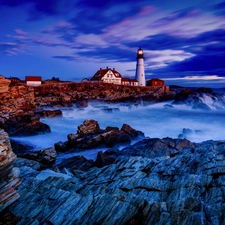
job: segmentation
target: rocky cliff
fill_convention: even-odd
[[[8,91],[9,83],[10,85],[10,80],[6,79],[2,76],[0,74],[0,93],[3,93]]]
[[[4,130],[0,129],[0,212],[16,200],[19,196],[18,191],[17,193],[16,189],[20,184],[21,182],[19,178],[18,179],[19,173],[19,169],[15,167],[11,164],[15,161],[16,157],[11,148],[11,147],[8,135]]]

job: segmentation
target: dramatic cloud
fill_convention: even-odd
[[[0,54],[2,62],[4,57],[10,56],[12,62],[14,56],[19,55],[21,59],[27,54],[35,55],[40,53],[47,60],[56,63],[56,67],[60,65],[73,64],[66,61],[74,62],[74,67],[67,67],[69,73],[73,74],[72,68],[78,69],[77,62],[90,62],[100,64],[108,63],[120,65],[121,70],[128,71],[134,71],[133,64],[136,60],[136,52],[139,47],[144,48],[146,75],[167,78],[187,77],[191,75],[202,76],[208,75],[215,76],[225,76],[225,70],[224,62],[225,56],[225,1],[219,0],[202,5],[202,1],[198,0],[191,2],[186,0],[168,3],[161,0],[147,0],[131,2],[127,0],[122,1],[116,0],[102,1],[80,0],[69,1],[59,0],[51,0],[47,1],[41,0],[0,0],[0,20],[3,25],[1,29]],[[16,21],[12,15],[10,9],[17,17]],[[81,66],[79,65],[80,72],[76,74],[82,74]]]

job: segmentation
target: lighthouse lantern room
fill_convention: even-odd
[[[137,57],[136,74],[135,78],[138,82],[138,85],[141,86],[146,86],[145,78],[144,65],[144,54],[142,49],[140,47],[137,52]]]

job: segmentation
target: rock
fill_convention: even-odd
[[[120,129],[116,127],[111,127],[107,126],[105,130],[101,129],[100,128],[97,121],[91,120],[86,120],[82,125],[78,126],[78,129],[77,134],[70,134],[67,136],[68,140],[67,142],[59,142],[55,144],[55,147],[56,151],[62,151],[84,149],[91,149],[99,147],[110,147],[123,144],[130,144],[132,139],[139,137],[141,138],[145,137],[143,133],[132,128],[128,125],[124,124],[121,129]]]
[[[168,108],[173,108],[175,107],[169,104],[166,104],[162,107],[170,109]]]
[[[15,161],[16,157],[11,148],[11,147],[8,135],[4,130],[0,129],[0,212],[19,198],[19,195],[16,189],[21,183],[20,178],[19,180],[18,176],[20,172],[18,168],[14,167],[12,163]]]
[[[75,104],[77,108],[84,108],[88,106],[88,100],[86,99],[81,99],[83,100],[76,101]]]
[[[55,150],[58,152],[65,152],[67,149],[67,142],[64,142],[60,141],[54,144],[54,146]]]
[[[53,117],[62,116],[62,111],[60,110],[43,110],[41,111],[36,111],[36,115],[37,114],[41,117],[49,117],[49,118]]]
[[[34,148],[35,147],[25,144],[24,144],[12,139],[10,139],[11,146],[13,151],[18,157],[22,157],[25,153],[32,151]]]
[[[133,138],[140,136],[144,137],[144,136],[143,132],[138,131],[134,129],[127,124],[123,124],[121,130],[127,133],[128,134]]]
[[[68,168],[72,171],[75,172],[73,171],[79,170],[86,171],[91,168],[95,165],[93,160],[87,160],[85,157],[81,156],[75,156],[64,160],[59,164],[56,166],[60,169],[63,169],[64,167]]]
[[[76,132],[80,135],[88,135],[93,134],[97,132],[99,132],[100,128],[98,122],[94,120],[85,120],[82,125],[78,126],[78,131]]]
[[[11,81],[7,79],[6,79],[2,76],[0,74],[0,93],[3,93],[8,91],[9,85]]]
[[[41,166],[39,162],[33,160],[22,158],[17,158],[14,162],[13,164],[14,166],[19,168],[24,167],[28,167],[32,169],[38,171],[36,170],[40,170]]]
[[[164,138],[166,139],[153,139],[143,140],[139,145],[147,148],[139,149],[141,152],[150,151],[150,146],[156,157],[148,158],[140,156],[121,155],[119,160],[114,161],[112,164],[106,165],[100,168],[94,167],[81,171],[75,166],[76,169],[72,170],[74,175],[67,173],[55,172],[51,170],[37,171],[31,171],[25,176],[23,171],[23,185],[18,188],[21,197],[15,202],[8,207],[8,212],[16,217],[20,218],[20,224],[75,224],[79,225],[88,224],[92,225],[97,224],[182,224],[190,225],[195,224],[214,224],[219,225],[225,222],[224,212],[225,208],[224,201],[225,169],[225,142],[211,141],[207,141],[199,144],[191,143],[186,140]],[[168,155],[168,149],[175,149],[179,153]],[[166,150],[165,154],[156,154],[157,148],[160,152],[163,148]],[[86,158],[80,157],[77,161],[85,162]],[[75,164],[69,164],[72,168]],[[138,146],[134,144],[133,149]],[[111,152],[118,152],[112,149]],[[27,167],[25,171],[29,171]]]
[[[102,111],[107,113],[111,113],[120,111],[120,109],[118,108],[103,108]]]
[[[43,149],[37,152],[29,153],[24,154],[23,157],[33,160],[37,161],[45,165],[49,165],[53,164],[56,160],[57,153],[56,152],[54,148],[46,148],[44,149]]]
[[[103,153],[104,152],[98,152],[97,158],[95,162],[95,165],[100,168],[107,165],[113,164],[116,160],[116,159],[108,155]]]
[[[195,146],[196,145],[192,143],[186,139],[179,139],[165,138],[161,139],[157,138],[148,138],[150,139],[145,139],[129,147],[124,148],[119,152],[122,154],[136,156],[141,156],[151,158],[166,156],[170,156],[179,153],[179,151],[185,148],[191,148]]]
[[[12,117],[5,121],[4,125],[4,129],[7,131],[10,136],[29,136],[51,132],[50,128],[48,125],[41,122],[40,121],[40,117],[35,115],[25,114],[22,113],[22,115],[20,115]]]
[[[211,110],[211,108],[207,105],[204,103],[199,103],[195,104],[192,108],[193,109],[206,110]]]

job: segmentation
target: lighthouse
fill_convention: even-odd
[[[138,85],[141,86],[146,86],[145,78],[144,65],[144,56],[143,51],[140,47],[137,52],[137,56],[136,73],[135,78],[138,82]]]

